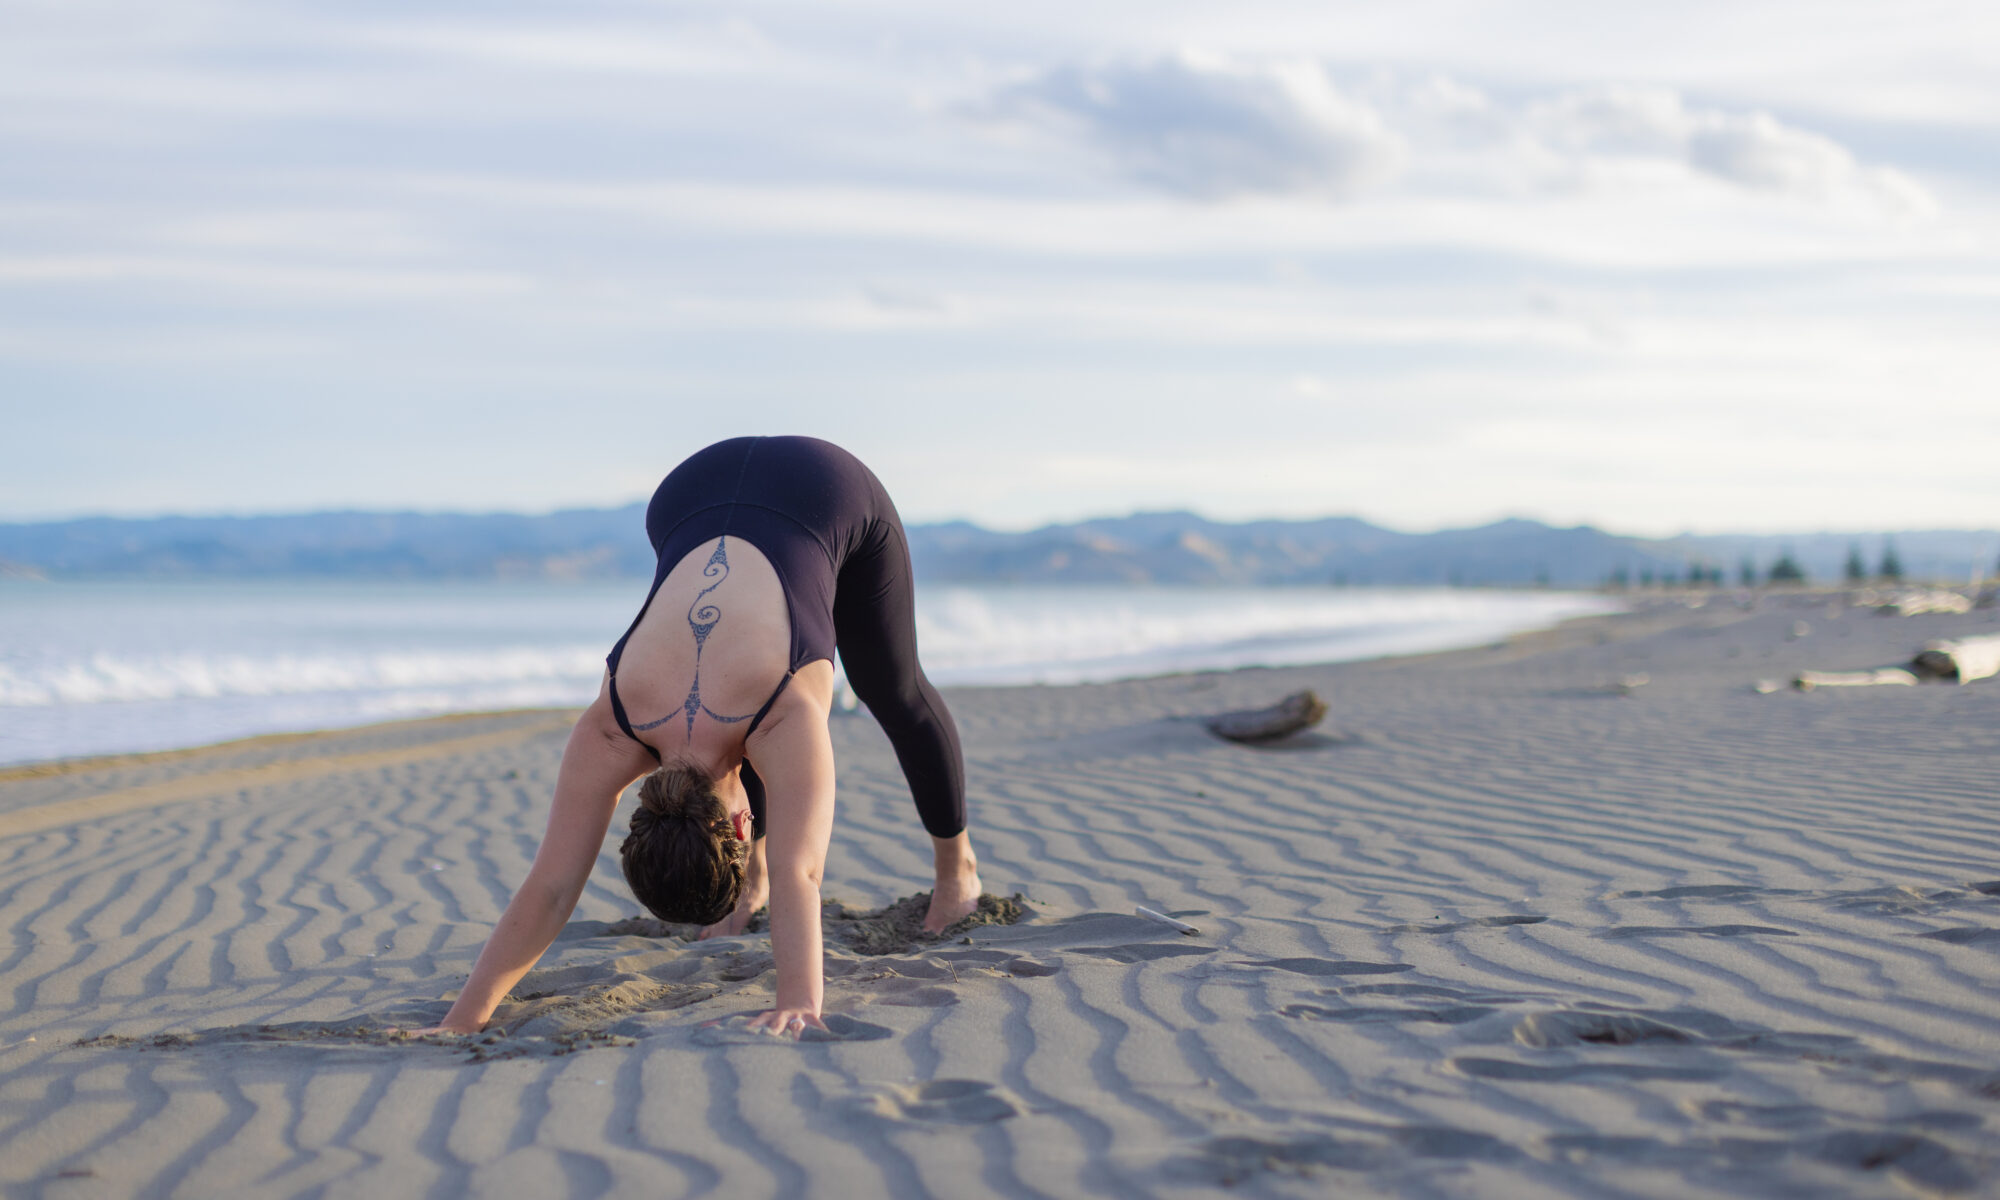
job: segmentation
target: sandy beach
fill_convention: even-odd
[[[1757,680],[1902,662],[1931,638],[2000,631],[1992,610],[1891,619],[1802,595],[1592,618],[1481,650],[1367,663],[1170,677],[1107,685],[949,691],[968,752],[974,829],[987,888],[1023,917],[920,944],[866,914],[927,886],[928,849],[886,741],[865,714],[835,717],[841,809],[827,875],[829,1037],[784,1042],[737,1028],[772,997],[771,954],[762,935],[697,944],[639,914],[615,861],[626,807],[568,931],[481,1039],[414,1044],[386,1032],[439,1017],[535,850],[571,714],[538,711],[459,717],[0,772],[0,892],[10,933],[0,1034],[0,1187],[8,1196],[1182,1196],[1777,1196],[1994,1195],[2000,1175],[2000,681],[1758,694]],[[1320,729],[1265,748],[1218,741],[1195,718],[1267,703],[1308,686],[1330,705]],[[1192,936],[1135,912],[1142,905],[1195,927]]]

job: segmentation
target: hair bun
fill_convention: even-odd
[[[633,816],[634,827],[638,826],[643,817],[648,825],[666,821],[683,820],[706,824],[727,818],[726,807],[715,793],[715,780],[699,768],[683,764],[660,767],[643,779],[638,794],[639,806]]]
[[[698,767],[679,763],[661,766],[642,781],[629,833],[619,849],[627,881],[641,902],[663,920],[707,925],[723,919],[736,904],[745,871],[749,846],[736,836],[726,804],[717,793],[714,778]]]

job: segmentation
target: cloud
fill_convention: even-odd
[[[1865,165],[1834,139],[1781,121],[1769,113],[1692,105],[1675,89],[1656,87],[1605,87],[1552,91],[1508,102],[1440,73],[1411,78],[1377,70],[1344,85],[1327,65],[1310,60],[1238,59],[1183,50],[1164,57],[1054,66],[993,92],[967,110],[978,117],[1039,133],[1091,154],[1133,180],[1185,197],[1314,196],[1342,199],[1391,186],[1418,195],[1448,180],[1452,191],[1517,192],[1523,180],[1554,190],[1574,189],[1580,180],[1615,178],[1622,168],[1666,169],[1756,192],[1905,216],[1931,216],[1936,206],[1923,187],[1898,171]]]
[[[1577,159],[1612,158],[1664,160],[1741,187],[1819,202],[1858,202],[1900,216],[1929,216],[1936,204],[1919,184],[1894,169],[1862,166],[1851,152],[1829,137],[1783,123],[1767,112],[1691,107],[1677,91],[1659,88],[1602,88],[1565,92],[1532,104],[1523,113],[1522,130],[1556,152]]]
[[[976,115],[1023,124],[1089,145],[1134,179],[1194,198],[1217,199],[1250,194],[1349,194],[1389,178],[1401,157],[1400,143],[1371,108],[1343,94],[1319,65],[1308,62],[1241,63],[1187,52],[1156,59],[1055,67],[1003,89],[975,108]]]

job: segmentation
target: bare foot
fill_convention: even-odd
[[[941,882],[935,886],[923,928],[934,935],[960,920],[972,914],[977,908],[982,889],[978,876],[974,873],[963,876],[949,883]]]
[[[951,839],[934,839],[936,871],[936,881],[924,925],[925,931],[934,935],[974,912],[983,889],[977,871],[977,864],[967,835],[962,833]]]

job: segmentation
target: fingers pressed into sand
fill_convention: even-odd
[[[977,863],[967,832],[962,832],[950,839],[933,838],[936,873],[930,906],[924,924],[926,932],[935,934],[973,913],[983,889],[977,871]]]
[[[818,1012],[800,1007],[779,1007],[760,1014],[750,1020],[747,1027],[780,1036],[800,1037],[806,1028],[814,1028],[824,1031],[828,1030]]]
[[[441,1026],[471,1032],[484,1026],[503,997],[544,954],[571,915],[589,879],[622,790],[647,770],[647,756],[635,740],[624,738],[610,707],[607,682],[573,729],[559,767],[546,830],[528,872],[484,945],[462,990]]]

